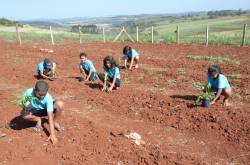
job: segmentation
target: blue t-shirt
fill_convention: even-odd
[[[96,72],[96,70],[91,60],[86,60],[86,61],[84,64],[83,61],[80,61],[80,66],[85,70],[89,72],[92,68],[92,72]]]
[[[30,99],[28,106],[26,107],[30,110],[37,110],[35,111],[43,110],[47,110],[47,112],[53,112],[53,99],[51,95],[47,92],[47,94],[42,99],[38,99],[35,95],[34,90],[35,89],[32,88],[28,89],[25,93],[24,92],[23,99],[30,97],[31,97],[31,101]]]
[[[137,57],[138,55],[139,57],[139,53],[134,49],[132,49],[132,51],[126,54],[123,54],[126,56],[132,59],[133,58]]]
[[[39,73],[43,73],[45,71],[44,62],[43,60],[42,62],[37,65],[37,71],[38,75]]]
[[[212,85],[212,89],[216,90],[216,91],[220,89],[231,88],[230,84],[229,83],[227,78],[223,74],[219,74],[218,78],[214,79],[212,79],[209,75],[207,81],[207,82],[211,84]]]
[[[134,49],[132,49],[132,58],[134,58],[140,55],[139,54],[135,49]]]
[[[112,68],[107,70],[108,77],[111,79],[113,79],[115,76],[116,74],[116,78],[119,79],[120,79],[120,72],[118,67],[114,67]]]

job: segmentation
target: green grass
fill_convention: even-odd
[[[187,57],[193,60],[200,60],[211,61],[219,63],[231,63],[237,66],[240,66],[240,61],[232,60],[231,59],[227,57],[217,56],[196,56],[188,55]]]
[[[227,63],[231,60],[227,57],[223,57],[219,56],[216,57],[212,56],[196,56],[188,55],[187,57],[193,60],[201,60],[212,61],[220,63]]]
[[[164,21],[157,23],[155,28],[158,33],[160,40],[171,43],[175,42],[176,38],[174,32],[176,29],[177,24],[179,24],[180,32],[180,39],[181,43],[194,43],[203,44],[205,43],[205,39],[206,25],[210,26],[209,27],[209,44],[237,44],[237,45],[241,44],[242,37],[242,33],[243,25],[246,24],[250,25],[250,16],[235,16],[233,17],[223,17],[214,19],[194,20],[189,20],[177,23],[171,23]],[[248,26],[246,33],[246,44],[250,45],[250,27]],[[144,31],[144,33],[150,33],[151,29],[149,28]]]
[[[209,44],[221,44],[236,45],[240,45],[242,41],[242,30],[244,24],[248,24],[246,35],[246,45],[250,45],[250,16],[230,16],[217,18],[213,19],[193,20],[190,19],[186,20],[174,20],[174,22],[167,20],[162,19],[156,20],[152,20],[154,23],[155,34],[154,37],[154,42],[159,43],[159,42],[168,43],[176,43],[176,36],[175,32],[177,24],[179,25],[180,29],[180,43],[199,44],[205,44],[206,40],[205,39],[206,25],[209,25]],[[48,28],[39,28],[26,25],[20,30],[22,40],[35,40],[50,41],[50,32]],[[72,40],[79,41],[79,35],[76,33],[69,32],[69,28],[52,28],[55,42],[60,41],[68,40]],[[0,38],[10,40],[16,40],[15,27],[10,27],[0,26]],[[113,41],[116,35],[119,33],[121,29],[103,24],[98,26],[105,26],[106,32],[106,41]],[[139,40],[143,42],[151,42],[151,27],[147,28],[139,33]],[[82,41],[103,41],[103,37],[102,34],[82,34]],[[132,29],[129,33],[135,41],[136,39],[136,29]],[[120,37],[120,41],[129,41],[129,38],[124,35]]]
[[[237,73],[231,73],[233,74],[229,74],[228,77],[235,79],[239,79],[237,80],[241,79],[241,74]]]

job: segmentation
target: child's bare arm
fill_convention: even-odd
[[[221,96],[222,90],[223,89],[219,89],[215,97],[211,103],[213,103],[211,104],[215,103],[216,100]]]
[[[109,91],[112,91],[115,85],[115,84],[117,77],[115,74],[113,81],[110,86]]]
[[[52,140],[50,141],[54,144],[56,144],[58,141],[55,135],[54,121],[53,116],[53,112],[48,112],[49,125],[50,129],[50,135],[48,140]]]
[[[53,63],[53,67],[52,70],[55,71],[56,67],[56,63]]]
[[[43,73],[41,73],[41,76],[46,79],[50,79],[51,78]]]
[[[91,70],[93,69],[90,69],[89,74],[88,73],[87,77],[85,81],[88,81],[93,71]]]
[[[130,69],[131,70],[133,66],[134,61],[134,57],[132,57],[130,64],[129,70]]]

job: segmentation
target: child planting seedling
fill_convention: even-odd
[[[231,97],[232,93],[231,87],[226,77],[222,74],[220,69],[219,66],[215,65],[211,65],[208,69],[208,76],[205,88],[203,89],[202,85],[200,84],[195,84],[196,87],[201,93],[196,101],[196,103],[200,102],[202,100],[208,100],[206,104],[213,105],[220,97],[222,94],[224,97],[224,101],[223,99],[224,105],[225,106],[229,106],[229,98]]]
[[[44,60],[37,65],[37,70],[38,78],[42,78],[52,80],[50,81],[54,81],[57,77],[56,70],[55,72],[56,67],[56,63],[52,62],[50,59],[46,58]]]
[[[135,63],[135,68],[136,68],[140,67],[138,66],[139,58],[139,53],[134,49],[129,46],[125,46],[123,50],[123,54],[124,64],[125,69],[127,69],[127,64],[128,60],[130,62],[129,69],[130,70],[132,70],[132,68],[134,65]]]
[[[95,81],[97,79],[97,75],[96,70],[92,62],[92,61],[87,58],[87,53],[85,52],[81,52],[80,55],[80,59],[81,59],[79,67],[81,76],[80,76],[79,80],[80,82],[83,81]]]
[[[104,68],[104,74],[99,74],[99,76],[100,80],[104,83],[103,86],[102,91],[111,92],[112,92],[113,89],[119,89],[121,81],[120,78],[120,73],[118,65],[117,66],[116,62],[112,56],[109,56],[105,57],[103,62]]]
[[[229,100],[232,94],[232,90],[230,85],[226,76],[222,74],[220,69],[219,66],[215,65],[211,65],[208,69],[208,77],[207,82],[212,85],[211,86],[212,91],[216,92],[216,94],[215,98],[211,101],[211,105],[215,103],[220,97],[222,94],[224,97],[224,101],[223,99],[224,105],[225,106],[229,106]]]
[[[48,117],[50,131],[50,135],[48,139],[49,140],[54,144],[58,141],[56,137],[54,129],[55,130],[56,128],[59,132],[64,131],[64,129],[58,122],[58,121],[61,116],[63,105],[64,104],[60,101],[54,101],[52,97],[48,92],[48,84],[44,81],[38,81],[35,86],[35,88],[31,88],[26,91],[23,96],[20,102],[20,106],[22,107],[21,117],[26,120],[36,122],[36,127],[35,125],[34,130],[37,132],[41,131],[42,127],[42,117]]]

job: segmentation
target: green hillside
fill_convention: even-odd
[[[119,32],[122,26],[125,26],[126,30],[131,34],[134,39],[136,39],[136,26],[140,27],[139,28],[139,41],[150,42],[151,40],[151,26],[154,26],[154,36],[155,42],[175,43],[176,39],[176,33],[175,35],[176,26],[179,25],[180,29],[180,43],[186,43],[205,44],[205,39],[206,25],[210,26],[209,27],[209,44],[233,44],[238,45],[241,43],[243,26],[244,24],[248,24],[246,35],[246,44],[250,45],[250,14],[243,14],[245,15],[222,16],[218,16],[213,18],[206,16],[182,16],[178,17],[166,16],[155,16],[151,18],[138,20],[133,22],[125,22],[122,24],[117,25],[109,24],[96,24],[99,29],[97,34],[83,34],[82,40],[87,41],[102,41],[102,27],[105,27],[106,37],[107,41],[112,41]],[[23,40],[50,40],[50,34],[49,27],[44,27],[42,28],[25,25],[22,27],[20,27],[21,36]],[[72,40],[79,40],[79,33],[72,33],[70,27],[53,27],[53,31],[55,36],[55,41]],[[16,35],[14,26],[4,26],[0,25],[0,38],[5,39],[11,40],[15,40]],[[127,36],[122,36],[121,39],[124,40],[128,40]]]

